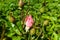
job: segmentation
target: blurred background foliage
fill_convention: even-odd
[[[25,1],[24,7],[21,9],[18,4],[19,2],[19,0],[0,0],[0,40],[60,40],[60,0],[30,0],[30,4],[28,5],[29,0],[23,0],[24,3]],[[25,16],[28,15],[29,14],[32,15],[33,18],[35,22],[33,26],[34,27],[30,29],[28,33],[26,33],[24,29],[25,27],[24,20]],[[29,11],[27,15],[27,10],[28,10],[29,8]]]

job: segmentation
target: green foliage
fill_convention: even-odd
[[[23,8],[20,8],[18,4],[19,2],[19,0],[0,0],[0,39],[3,35],[4,37],[2,38],[5,40],[13,39],[11,40],[60,40],[60,0],[31,0],[30,1],[30,3],[28,6],[28,2],[29,0],[23,0],[25,3]],[[25,16],[29,15],[29,14],[33,16],[34,22],[35,20],[33,27],[35,29],[34,32],[36,32],[32,35],[30,35],[30,32],[31,28],[28,33],[26,33],[24,27],[25,29],[25,21],[24,23]],[[14,22],[12,23],[13,22],[9,22],[13,20],[12,19],[9,21],[10,15],[11,16],[15,17],[14,18]],[[29,10],[28,15],[27,12],[28,8]],[[48,20],[48,23],[44,21],[47,20]],[[46,5],[44,5],[44,1],[45,1]],[[3,25],[5,25],[5,28],[3,28]],[[5,29],[5,33],[3,34],[3,33]],[[47,23],[46,24],[46,25],[43,24]]]

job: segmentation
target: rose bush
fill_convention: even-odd
[[[0,0],[0,40],[60,40],[60,0]],[[29,32],[26,32],[26,29],[24,28],[28,28],[29,26],[29,30],[27,30]],[[27,15],[28,15],[27,19],[26,17]],[[24,19],[26,18],[26,20]]]

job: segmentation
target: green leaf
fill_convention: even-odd
[[[54,35],[53,40],[58,40],[58,36],[54,31],[53,35],[53,37]]]
[[[21,40],[21,37],[19,36],[14,36],[13,35],[12,40]]]

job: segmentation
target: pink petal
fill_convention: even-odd
[[[34,22],[34,21],[31,15],[27,16],[26,16],[25,20],[27,28],[28,27],[32,27],[32,26]]]

